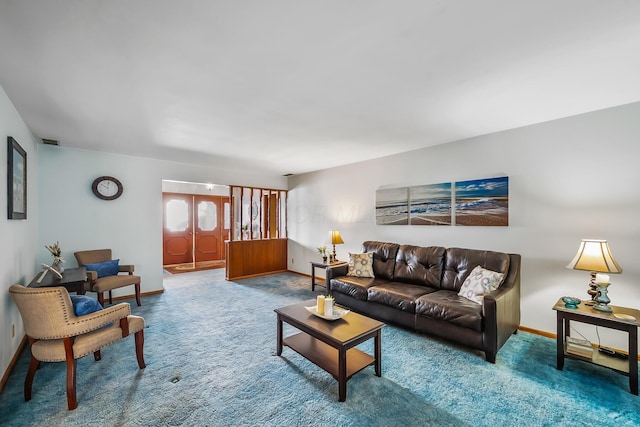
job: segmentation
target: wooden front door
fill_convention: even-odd
[[[194,253],[196,262],[208,261],[225,259],[224,248],[224,241],[228,239],[229,229],[228,220],[225,222],[225,210],[228,211],[229,197],[195,195],[194,200],[195,224],[194,223],[195,237]],[[228,207],[225,209],[225,202]]]
[[[224,243],[229,237],[230,224],[229,197],[168,193],[163,193],[163,265],[169,265],[218,260],[225,259]]]
[[[169,265],[193,262],[193,195],[170,193],[163,193],[163,265]]]

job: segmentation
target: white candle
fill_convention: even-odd
[[[317,313],[322,314],[324,314],[325,308],[325,296],[323,295],[318,295],[317,298],[317,305],[316,309]]]
[[[605,283],[609,283],[609,275],[603,274],[601,273],[597,273],[596,276],[595,282],[599,284]]]
[[[334,299],[330,297],[329,298],[325,298],[324,315],[329,317],[333,317]]]

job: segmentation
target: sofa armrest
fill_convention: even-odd
[[[520,278],[521,256],[518,254],[510,254],[510,262],[509,271],[503,284],[496,290],[484,296],[483,309],[483,315],[485,322],[485,329],[484,340],[485,352],[493,353],[494,357],[497,352],[511,335],[516,332],[520,324],[521,313],[520,310]]]
[[[326,283],[327,295],[331,295],[331,280],[338,277],[345,276],[348,271],[348,264],[344,263],[346,264],[342,264],[335,266],[331,266],[326,268]]]
[[[326,272],[326,277],[327,281],[329,281],[333,278],[344,276],[346,276],[346,275],[348,271],[348,265],[346,262],[345,264],[341,264],[336,266],[331,266],[327,267]]]

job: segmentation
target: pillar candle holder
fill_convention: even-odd
[[[608,288],[611,283],[597,283],[598,294],[595,299],[596,303],[593,307],[596,310],[604,312],[611,313],[612,309],[607,305],[610,301],[608,297]]]

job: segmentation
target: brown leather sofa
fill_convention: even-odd
[[[422,332],[441,337],[484,352],[487,361],[494,363],[498,351],[511,335],[516,333],[520,323],[520,255],[473,249],[434,247],[422,247],[383,242],[365,241],[361,252],[373,252],[373,278],[347,276],[347,265],[327,269],[328,291],[335,299],[336,303],[384,321]],[[506,274],[503,281],[497,289],[484,296],[483,303],[479,304],[458,295],[460,288],[471,271],[478,265],[486,269]]]

